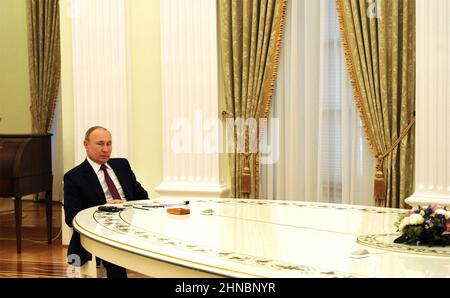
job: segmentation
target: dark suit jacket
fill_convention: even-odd
[[[86,159],[85,161],[65,174],[64,177],[64,200],[65,222],[72,228],[72,222],[77,213],[87,208],[105,204],[106,198],[100,183],[96,174],[92,167]],[[127,201],[136,200],[148,199],[148,193],[140,184],[137,180],[129,164],[128,160],[121,158],[113,158],[108,161],[108,163],[114,171],[123,189]],[[68,249],[68,256],[74,254],[79,256],[81,261],[81,265],[90,260],[93,256],[83,248],[80,242],[80,235],[74,230]],[[69,263],[72,263],[73,258],[69,257]]]

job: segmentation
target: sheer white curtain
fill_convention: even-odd
[[[275,163],[262,165],[260,182],[261,198],[367,205],[373,205],[373,172],[375,161],[366,143],[351,93],[351,88],[347,76],[340,38],[339,26],[335,10],[335,0],[297,0],[288,2],[286,25],[276,87],[271,110],[271,118],[279,118],[279,130],[268,128],[269,144],[277,133],[278,144],[271,144],[279,158]]]

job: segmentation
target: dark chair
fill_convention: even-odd
[[[52,240],[52,181],[51,138],[52,134],[26,134],[10,135],[0,134],[0,198],[15,198],[15,217],[16,231],[17,253],[21,252],[22,200],[22,196],[43,192],[47,193],[46,194],[47,237],[49,245]]]

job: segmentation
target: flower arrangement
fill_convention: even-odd
[[[399,219],[395,224],[401,234],[401,236],[395,239],[393,243],[403,243],[412,245],[445,246],[450,245],[450,211],[445,207],[433,206],[423,207],[419,206],[412,209],[405,214],[400,215]]]

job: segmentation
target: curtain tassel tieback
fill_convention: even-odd
[[[386,153],[377,156],[377,161],[375,177],[374,186],[374,197],[376,201],[377,206],[385,207],[386,195],[386,183],[383,171],[383,164],[384,158],[390,154],[400,143],[407,135],[414,124],[415,124],[416,119],[414,115],[412,119],[408,125],[387,151]]]
[[[386,198],[386,184],[383,172],[383,161],[384,157],[380,156],[378,156],[374,183],[374,196],[376,203],[377,206],[384,206],[384,205]]]
[[[250,154],[248,153],[243,153],[244,155],[244,164],[241,176],[241,194],[247,196],[247,197],[250,195],[251,191],[251,178],[250,173],[249,158]]]

